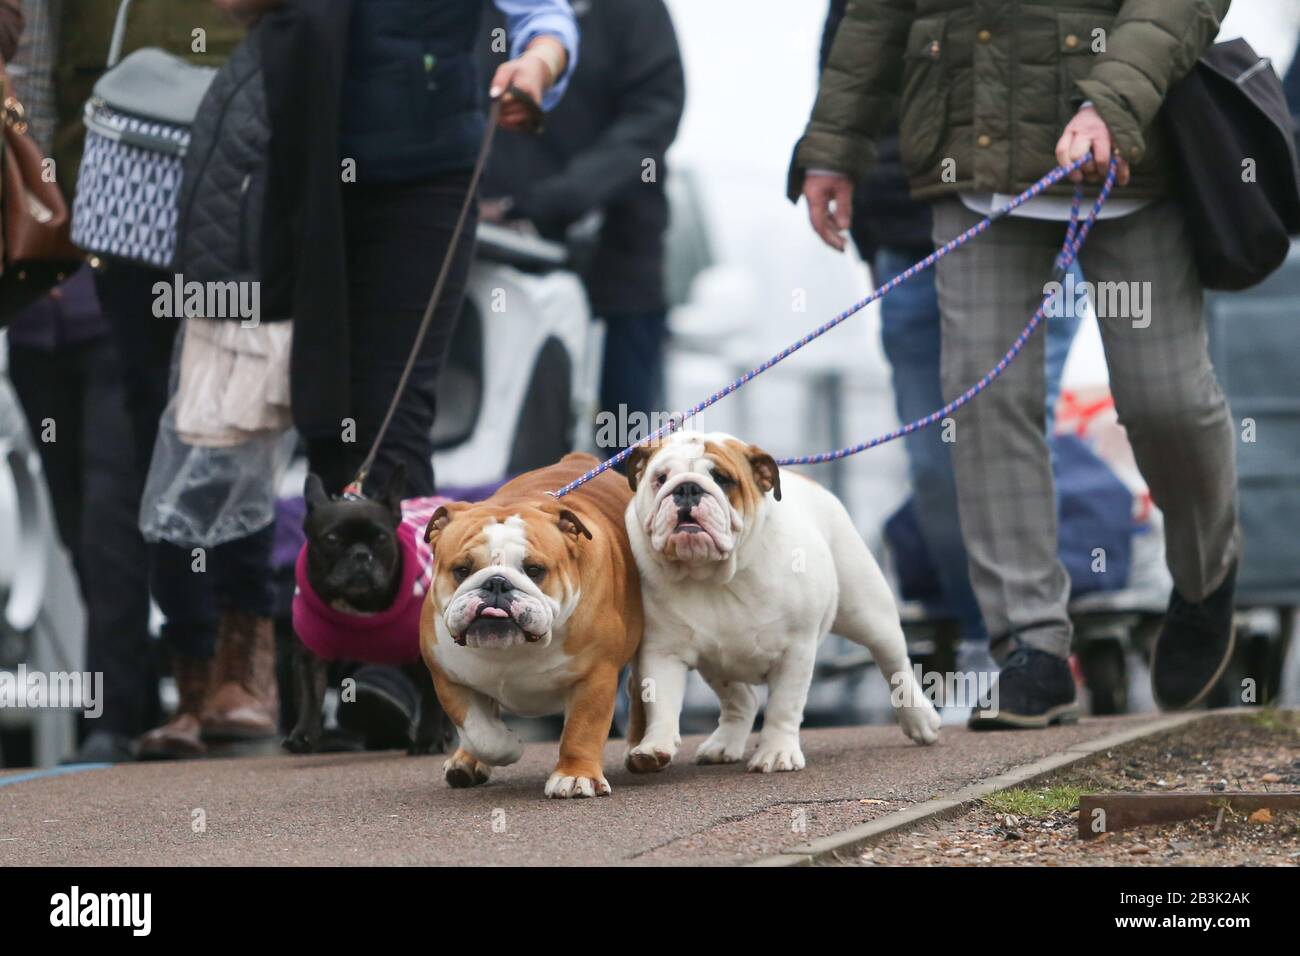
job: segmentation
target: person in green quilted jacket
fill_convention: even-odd
[[[791,200],[804,195],[814,230],[831,248],[844,249],[854,185],[875,161],[878,141],[893,119],[899,122],[901,155],[914,197],[933,203],[935,244],[947,243],[1056,167],[1092,155],[1074,181],[1087,180],[1092,195],[1112,156],[1118,156],[1118,186],[1081,254],[1105,348],[1112,394],[1142,476],[1164,518],[1166,558],[1175,585],[1152,659],[1152,691],[1163,708],[1184,708],[1203,701],[1224,671],[1233,650],[1233,599],[1240,544],[1236,504],[1235,433],[1208,354],[1200,283],[1182,210],[1169,189],[1176,169],[1159,115],[1165,96],[1215,40],[1228,0],[851,0],[833,45],[809,125],[794,154],[788,188]],[[1077,718],[1078,708],[1070,667],[1069,578],[1058,556],[1056,500],[1044,426],[1044,336],[1039,333],[1000,379],[955,415],[954,463],[971,579],[1002,670],[992,699],[973,713],[971,727],[1040,727]],[[962,394],[996,365],[1048,292],[1055,256],[1063,241],[1072,185],[1063,183],[939,261],[936,279],[942,319],[941,366],[945,399]],[[1105,569],[1104,556],[1093,555],[1093,569]]]

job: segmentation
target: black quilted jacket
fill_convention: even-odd
[[[270,133],[265,89],[260,63],[259,35],[255,30],[216,75],[196,118],[185,163],[180,200],[179,238],[174,267],[189,282],[250,282],[261,280],[260,254],[262,221],[265,205]]]
[[[318,0],[310,4],[282,6],[263,18],[214,79],[194,124],[182,181],[178,246],[174,266],[187,282],[259,282],[260,322],[295,318],[291,365],[291,401],[295,426],[304,437],[334,434],[350,408],[346,270],[338,159],[338,117],[351,0]]]

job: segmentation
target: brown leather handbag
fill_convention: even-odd
[[[0,61],[0,108],[4,127],[0,139],[0,323],[4,323],[76,270],[83,257],[69,238],[70,220],[69,209],[56,182],[46,175],[44,156],[36,143],[28,134],[24,108],[15,94]]]

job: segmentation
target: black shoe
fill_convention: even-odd
[[[106,730],[97,730],[90,733],[76,752],[62,761],[63,765],[117,763],[132,762],[138,759],[137,749],[134,741],[131,737]]]
[[[395,667],[373,665],[360,667],[352,676],[356,682],[356,696],[354,701],[339,703],[338,720],[340,728],[363,738],[367,750],[405,749],[412,745],[419,705],[418,691],[408,677]]]
[[[1162,710],[1174,710],[1191,708],[1204,700],[1227,668],[1235,648],[1234,601],[1237,566],[1234,562],[1220,587],[1198,604],[1186,601],[1175,590],[1171,595],[1168,611],[1153,647],[1150,666],[1154,698]]]
[[[1053,724],[1075,723],[1079,716],[1076,687],[1068,661],[1046,652],[1021,644],[1004,663],[987,701],[981,700],[968,721],[969,729],[976,730],[1043,728]]]

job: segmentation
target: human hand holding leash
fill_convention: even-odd
[[[1070,174],[1069,179],[1076,184],[1086,181],[1092,183],[1101,182],[1106,176],[1113,150],[1117,153],[1110,130],[1100,115],[1093,106],[1085,104],[1068,124],[1056,146],[1056,158],[1059,165],[1068,166],[1092,152],[1092,160]],[[1130,169],[1127,161],[1121,155],[1118,160],[1116,185],[1126,186],[1130,179]]]
[[[803,191],[813,229],[826,244],[837,251],[843,252],[846,247],[846,241],[843,233],[850,227],[854,184],[850,178],[840,173],[822,172],[808,172],[806,176]]]
[[[501,65],[495,73],[491,87],[491,98],[504,98],[499,124],[502,129],[533,132],[540,131],[542,120],[541,104],[545,95],[556,83],[567,67],[568,55],[562,43],[553,37],[541,36],[534,39],[520,56]],[[244,24],[252,24],[268,11],[282,5],[285,0],[213,0],[214,5]]]
[[[538,132],[541,125],[541,104],[546,94],[562,75],[567,65],[567,53],[562,44],[552,37],[543,36],[535,38],[520,56],[501,65],[494,75],[490,89],[491,98],[502,98],[502,108],[499,123],[500,127],[507,130]]]

